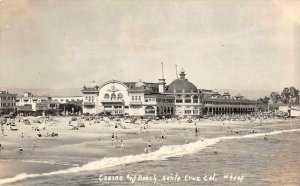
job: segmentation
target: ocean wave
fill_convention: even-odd
[[[47,161],[31,160],[22,160],[22,162],[29,163],[37,163],[44,164],[59,165],[74,166],[78,167],[80,165],[78,164],[73,164],[69,162],[63,162]]]
[[[269,133],[259,133],[240,136],[225,136],[214,138],[209,139],[201,140],[187,144],[182,145],[178,145],[162,146],[159,150],[146,154],[131,155],[120,157],[103,158],[102,160],[91,162],[84,165],[80,167],[73,167],[68,169],[51,172],[47,173],[39,174],[29,174],[23,173],[11,178],[0,179],[0,185],[2,185],[16,182],[31,178],[47,176],[66,174],[75,173],[85,171],[90,171],[102,169],[122,165],[126,165],[146,161],[150,161],[165,160],[169,158],[176,157],[180,157],[186,155],[192,154],[200,151],[201,150],[214,145],[223,140],[239,139],[248,138],[253,138],[262,137],[266,135],[270,136],[271,135],[275,135],[288,132],[295,132],[300,131],[300,129],[293,129],[289,130],[274,131]]]

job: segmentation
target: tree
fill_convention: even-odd
[[[290,94],[290,100],[289,100],[291,104],[298,104],[299,102],[299,90],[298,90],[294,87],[293,86],[289,88]]]
[[[259,98],[257,101],[262,104],[268,104],[270,99],[270,98],[266,96],[263,98]]]
[[[277,92],[271,92],[270,98],[272,102],[273,101],[275,103],[282,101],[281,95]]]
[[[288,104],[290,99],[290,89],[286,87],[285,87],[281,94],[282,99],[283,103]]]
[[[287,87],[282,91],[281,96],[283,103],[288,104],[299,104],[299,90],[298,90],[294,87],[293,86],[288,88]]]

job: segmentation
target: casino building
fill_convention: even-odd
[[[223,95],[219,94],[216,90],[211,90],[199,89],[187,79],[185,71],[182,69],[178,78],[173,81],[167,86],[163,74],[161,79],[156,83],[144,82],[140,80],[136,82],[123,82],[115,80],[107,81],[100,85],[96,85],[94,81],[90,86],[84,86],[81,91],[83,94],[83,101],[82,103],[83,113],[95,114],[104,113],[109,113],[112,115],[122,115],[150,117],[157,117],[166,116],[164,117],[181,116],[183,117],[188,116],[198,117],[207,114],[211,115],[220,114],[242,114],[251,113],[256,111],[256,101],[249,100],[240,95],[231,97],[228,91],[225,91]]]
[[[83,113],[95,114],[108,112],[113,115],[120,115],[143,116],[169,116],[174,115],[174,100],[173,96],[165,95],[159,92],[159,83],[147,83],[140,80],[137,82],[123,82],[115,80],[111,80],[106,82],[99,86],[94,83],[89,86],[84,86],[82,90],[83,95]]]

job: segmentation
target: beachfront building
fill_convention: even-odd
[[[102,113],[108,113],[112,115],[119,115],[142,116],[146,116],[150,117],[159,116],[170,116],[174,113],[173,102],[173,98],[163,94],[159,93],[159,85],[156,83],[148,83],[140,81],[136,82],[123,82],[115,80],[111,80],[106,82],[99,86],[94,83],[89,86],[84,86],[82,90],[83,95],[83,113],[95,114]]]
[[[173,115],[178,116],[197,116],[202,115],[203,104],[202,101],[202,95],[200,91],[198,91],[197,87],[185,77],[186,75],[185,71],[182,69],[180,74],[180,77],[171,82],[166,88],[164,94],[174,98],[174,111]]]
[[[16,111],[16,98],[17,94],[13,94],[6,91],[0,91],[0,115],[13,113],[14,112]]]
[[[281,112],[288,114],[288,116],[293,117],[300,117],[300,105],[282,105],[281,107],[280,105],[278,110]]]
[[[84,101],[83,100],[83,96],[53,96],[52,99],[53,100],[58,102],[62,104],[65,104],[69,102],[77,102],[75,101],[80,102]]]
[[[235,96],[231,96],[229,92],[225,91],[223,95],[219,94],[217,90],[211,90],[199,89],[191,82],[187,80],[185,71],[182,69],[178,78],[173,81],[167,86],[163,74],[158,83],[154,83],[144,82],[140,80],[137,82],[123,82],[115,80],[108,81],[99,86],[94,83],[89,86],[84,86],[81,91],[83,94],[83,101],[82,105],[83,109],[83,113],[95,114],[104,113],[115,115],[146,116],[160,116],[170,117],[174,116],[181,117],[198,117],[204,114],[214,115],[217,114],[247,114],[256,112],[257,108],[256,102],[245,98],[239,94]]]
[[[207,114],[211,115],[218,114],[248,114],[253,113],[257,111],[257,102],[255,101],[244,98],[245,97],[240,94],[239,94],[235,96],[231,96],[229,92],[230,91],[225,90],[223,94],[218,93],[217,89],[211,90],[205,90],[203,89],[199,91],[201,91],[203,96],[203,114]]]
[[[58,102],[59,103],[59,107],[60,109],[59,114],[64,115],[70,115],[74,114],[77,115],[82,113],[82,110],[83,96],[54,96],[56,97],[52,97],[52,101]]]
[[[33,95],[33,94],[29,92],[26,92],[22,95],[18,95],[16,101],[17,110],[19,115],[26,114],[24,115],[29,115],[33,114],[33,113],[41,110],[41,111],[45,110],[45,102],[51,99],[51,97],[47,96],[41,96]]]
[[[47,113],[53,112],[57,112],[59,108],[59,102],[52,100],[50,96],[41,96],[33,95],[33,94],[29,92],[26,92],[22,95],[17,96],[16,101],[16,103],[18,115],[44,115]]]

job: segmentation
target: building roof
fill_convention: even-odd
[[[186,74],[185,73],[183,69],[180,74],[180,78],[175,80],[169,84],[167,90],[165,91],[171,93],[176,92],[180,93],[182,92],[189,93],[194,92],[198,92],[198,90],[196,86],[192,83],[188,81],[185,77]]]

